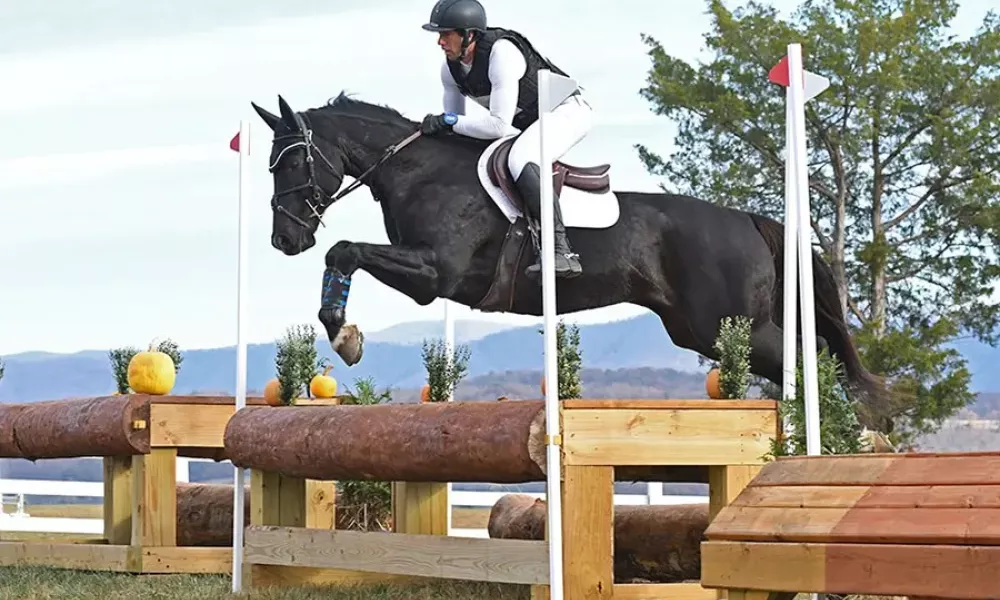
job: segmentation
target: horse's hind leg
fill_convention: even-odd
[[[768,379],[777,385],[781,386],[783,377],[784,335],[784,330],[772,321],[768,319],[766,322],[751,324],[751,352],[750,359],[752,372]],[[829,346],[822,336],[816,336],[817,351],[821,351]],[[802,345],[801,336],[797,336],[797,349],[801,351]]]

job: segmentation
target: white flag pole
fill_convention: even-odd
[[[454,357],[455,337],[455,323],[453,306],[450,300],[444,299],[444,319],[446,356],[450,365]],[[446,530],[450,536],[453,524],[452,506],[453,492],[453,482],[447,482],[446,487],[447,500],[446,523]],[[454,400],[453,390],[449,393],[448,400],[449,402]]]
[[[800,294],[802,313],[802,343],[807,455],[820,455],[821,446],[818,396],[817,347],[815,329],[814,287],[811,240],[811,215],[809,195],[806,132],[804,109],[806,99],[805,80],[800,43],[788,45],[789,93],[792,120],[791,124],[793,145],[788,161],[793,164],[795,193],[797,199],[799,272],[801,279]]]
[[[235,410],[238,411],[246,406],[247,370],[247,345],[246,324],[248,292],[248,277],[249,213],[248,200],[250,193],[250,165],[249,161],[250,137],[249,121],[241,120],[238,141],[239,164],[238,227],[237,317],[237,340]],[[242,589],[244,537],[244,468],[234,467],[233,545],[232,588],[233,593],[240,593]]]
[[[547,461],[547,485],[546,492],[549,553],[550,600],[563,600],[563,562],[560,443],[556,325],[557,316],[554,259],[554,221],[552,175],[552,162],[546,144],[546,117],[552,108],[551,71],[544,69],[538,72],[540,168],[540,212],[542,284],[544,328],[544,365]]]
[[[793,154],[791,102],[791,92],[789,87],[786,91],[786,112],[785,185],[784,255],[783,276],[784,281],[783,312],[783,379],[782,394],[784,399],[790,400],[796,397],[797,346],[797,255],[798,204],[794,189],[795,168],[792,158]]]

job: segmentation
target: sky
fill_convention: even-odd
[[[318,106],[344,89],[362,99],[392,106],[413,119],[441,110],[440,55],[434,34],[421,30],[434,0],[298,0],[286,3],[245,0],[146,2],[111,0],[0,1],[0,273],[0,355],[32,350],[61,352],[138,345],[169,337],[186,349],[233,345],[236,338],[238,156],[227,147],[242,118],[251,121],[251,147],[248,336],[251,343],[273,341],[290,325],[316,322],[325,250],[341,239],[387,243],[380,212],[364,186],[337,204],[318,233],[317,247],[296,257],[286,257],[269,246],[272,182],[266,167],[271,132],[250,108],[251,100],[275,112],[279,92],[298,110]],[[606,0],[484,0],[492,24],[516,29],[583,86],[596,114],[592,133],[562,159],[572,163],[611,162],[614,188],[656,191],[659,180],[646,173],[633,146],[640,142],[668,154],[675,126],[639,96],[650,65],[640,34],[651,34],[673,55],[694,62],[710,25],[701,3],[655,0],[619,0],[615,8]],[[400,322],[442,318],[443,301],[422,307],[361,271],[353,279],[347,319],[370,333]],[[581,324],[637,316],[643,309],[621,306],[588,311],[568,318]],[[987,0],[963,1],[955,31],[966,36],[985,15]],[[455,305],[455,316],[523,324],[538,318],[481,313]],[[776,0],[772,4],[788,12],[798,3]]]

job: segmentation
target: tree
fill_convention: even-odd
[[[336,511],[336,528],[366,531],[385,531],[391,529],[392,509],[392,491],[391,482],[374,480],[346,480],[337,482],[338,494]],[[373,377],[355,379],[356,391],[346,390],[343,401],[345,405],[369,406],[392,402],[392,392],[388,388],[378,391]]]
[[[317,357],[315,328],[310,324],[301,324],[287,327],[284,336],[276,342],[275,366],[279,385],[279,396],[284,404],[292,404],[301,394],[311,398],[309,387],[310,381],[320,367],[321,369],[326,361]]]
[[[856,333],[867,368],[888,377],[902,398],[885,430],[907,425],[920,432],[973,400],[964,359],[946,344],[964,335],[995,345],[1000,335],[1000,305],[989,297],[1000,272],[993,249],[1000,235],[1000,18],[990,12],[970,40],[956,40],[946,30],[958,7],[952,0],[816,0],[802,5],[788,23],[780,20],[775,9],[756,3],[731,13],[719,0],[708,0],[713,27],[705,39],[712,58],[696,67],[666,53],[659,41],[644,35],[652,65],[642,94],[654,112],[677,120],[676,148],[667,161],[642,144],[636,147],[649,172],[666,177],[683,193],[784,220],[785,89],[768,82],[767,73],[787,52],[788,43],[801,42],[806,69],[830,78],[832,87],[806,105],[812,240],[833,267],[843,309]]]
[[[556,325],[557,368],[558,374],[557,396],[558,400],[577,399],[582,397],[581,371],[582,367],[582,352],[580,348],[580,333],[577,325],[567,325],[561,318]],[[539,334],[544,335],[544,329],[538,329]]]
[[[738,399],[746,398],[752,378],[750,373],[751,333],[752,319],[745,316],[727,317],[722,318],[714,347],[719,355],[718,367],[719,371],[719,387],[723,398]]]
[[[863,433],[854,404],[847,396],[839,381],[842,365],[826,350],[818,352],[817,361],[818,400],[820,419],[821,454],[856,454],[862,452],[861,438]],[[784,425],[781,439],[772,439],[771,456],[803,455],[807,453],[804,393],[796,397],[778,400],[778,413]],[[781,398],[781,387],[766,381],[761,384],[762,398]],[[798,355],[796,373],[796,390],[804,390],[802,354]]]
[[[461,345],[454,349],[449,356],[447,343],[442,339],[435,339],[422,341],[422,360],[427,373],[428,397],[428,402],[446,402],[453,393],[458,383],[464,378],[468,371],[468,363],[471,353],[470,349],[466,345]]]

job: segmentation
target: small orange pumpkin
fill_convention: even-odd
[[[430,402],[430,388],[429,384],[425,384],[421,389],[420,399],[421,403],[426,403]]]
[[[271,406],[282,406],[283,404],[280,395],[280,383],[277,378],[273,378],[266,383],[263,394],[266,403]]]
[[[722,393],[719,380],[720,370],[717,368],[713,368],[708,373],[706,380],[706,391],[709,397],[713,399],[722,399]]]

